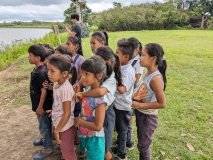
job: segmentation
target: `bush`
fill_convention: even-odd
[[[119,7],[107,10],[100,13],[94,13],[90,19],[90,20],[94,21],[90,23],[98,26],[99,30],[102,28],[109,31],[114,31],[135,30],[144,30],[150,29],[148,30],[165,29],[170,29],[175,28],[177,22],[179,21],[178,12],[175,8],[172,3],[161,3],[155,2],[151,4],[150,3],[135,5],[131,5],[127,7],[122,7],[124,8]]]

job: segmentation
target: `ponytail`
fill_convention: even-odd
[[[115,61],[114,70],[115,74],[115,78],[117,82],[118,86],[123,86],[122,81],[122,76],[121,72],[120,65],[119,57],[115,54],[114,53]]]
[[[113,70],[112,71],[112,67],[107,61],[106,63],[106,76],[103,81],[103,82],[108,79],[111,75]]]
[[[69,80],[69,81],[73,86],[76,82],[77,78],[78,73],[77,75],[77,70],[74,64],[72,62],[71,65],[70,72],[69,72],[71,75],[72,76]]]
[[[162,75],[164,83],[164,91],[165,91],[167,83],[166,72],[167,67],[167,63],[165,59],[162,61],[162,65],[158,65],[158,69]]]
[[[104,30],[103,33],[104,34],[106,39],[105,44],[107,47],[108,45],[108,35]]]
[[[113,70],[114,70],[115,74],[115,78],[118,84],[118,86],[122,86],[122,76],[121,72],[120,65],[119,57],[115,54],[113,53],[112,49],[106,46],[102,46],[102,47],[97,48],[94,53],[99,56],[103,59],[104,59],[107,65],[111,66],[111,70]],[[108,73],[107,75],[111,76],[112,71],[110,73],[110,69],[109,71],[110,75]],[[112,64],[111,65],[106,61],[111,61]]]

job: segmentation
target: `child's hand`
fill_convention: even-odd
[[[80,92],[80,87],[78,83],[75,83],[73,86],[73,88],[75,92],[75,93]]]
[[[39,105],[37,109],[36,108],[36,113],[39,117],[43,117],[45,113],[43,107],[39,107]]]
[[[80,125],[80,124],[83,119],[80,117],[75,117],[74,120],[75,125]]]
[[[135,109],[139,109],[140,108],[139,104],[141,104],[135,101],[132,101],[132,108]]]
[[[74,96],[76,102],[78,102],[84,97],[82,92],[77,92]]]
[[[45,82],[42,83],[43,87],[43,88],[48,89],[49,85],[49,83],[46,79]]]
[[[47,117],[51,117],[52,115],[52,110],[46,110],[46,113],[49,113],[49,116]]]
[[[61,142],[59,134],[59,132],[58,132],[55,130],[54,129],[54,133],[56,141],[60,144]]]

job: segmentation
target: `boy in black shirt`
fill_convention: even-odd
[[[42,160],[52,154],[52,146],[51,137],[52,133],[51,124],[51,120],[48,113],[45,111],[53,109],[52,108],[52,102],[51,91],[47,90],[43,88],[42,83],[46,80],[50,81],[49,80],[47,74],[47,69],[43,62],[45,59],[46,49],[41,45],[34,44],[36,45],[31,45],[28,50],[29,54],[28,59],[30,63],[35,65],[35,67],[32,73],[31,72],[30,89],[30,94],[32,105],[32,109],[35,113],[36,112],[39,124],[40,135],[41,134],[43,138],[39,140],[36,140],[32,143],[35,145],[43,145],[43,150],[42,150],[33,157],[33,160]]]

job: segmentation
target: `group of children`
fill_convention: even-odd
[[[152,140],[152,136],[157,126],[158,116],[157,110],[166,106],[164,91],[166,87],[166,61],[163,49],[160,45],[151,43],[144,46],[143,49],[141,44],[137,38],[123,38],[117,41],[116,54],[108,45],[108,37],[106,33],[96,32],[91,35],[90,44],[93,56],[85,60],[82,51],[79,47],[80,43],[77,37],[73,36],[68,37],[66,41],[66,45],[60,45],[55,50],[47,44],[43,45],[37,44],[30,46],[28,50],[29,54],[28,58],[30,63],[35,65],[35,68],[31,74],[30,89],[30,93],[32,104],[32,110],[36,112],[39,124],[39,129],[43,138],[33,142],[34,145],[43,145],[43,149],[33,157],[34,160],[41,160],[51,155],[54,151],[52,145],[53,131],[54,137],[60,145],[62,156],[64,160],[77,160],[74,144],[80,142],[80,151],[79,156],[86,156],[87,160],[113,160],[115,155],[122,160],[127,159],[127,148],[133,149],[134,144],[132,140],[132,124],[133,120],[132,115],[136,117],[138,148],[140,155],[140,160],[150,160],[150,152],[149,148]],[[113,134],[116,129],[117,134],[116,145],[112,147]],[[80,137],[80,141],[76,138],[76,134]],[[147,71],[143,74],[143,68]]]

